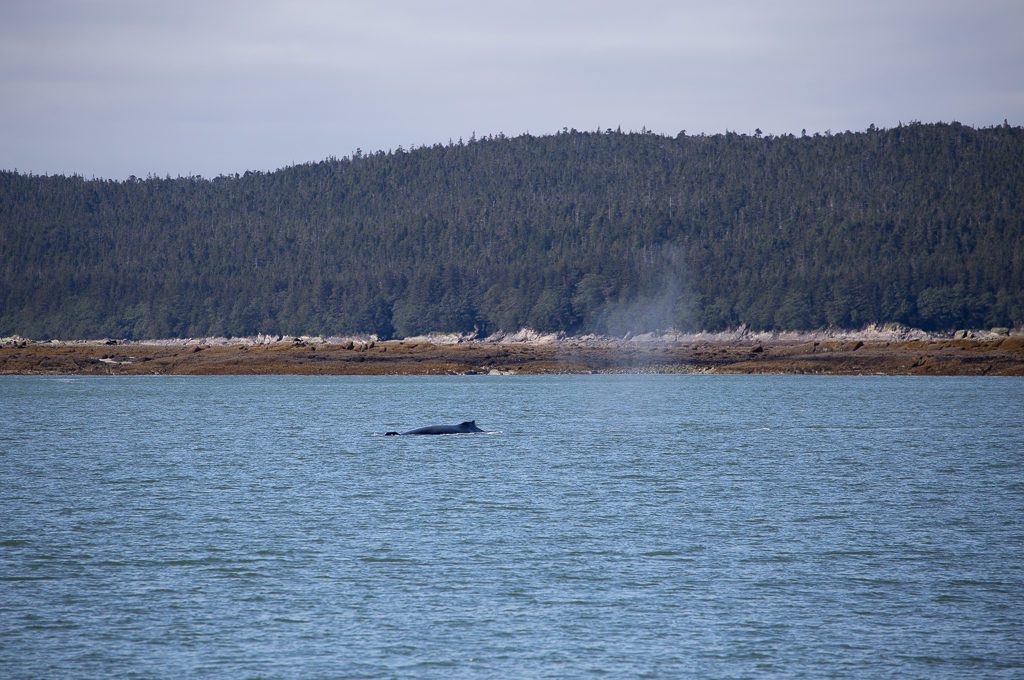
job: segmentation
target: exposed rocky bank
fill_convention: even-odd
[[[872,327],[859,331],[829,331],[778,333],[752,333],[743,329],[721,333],[641,335],[615,339],[595,336],[569,337],[524,331],[479,339],[450,334],[384,341],[371,337],[291,337],[271,336],[135,341],[112,340],[36,341],[16,337],[0,339],[0,374],[169,374],[192,375],[271,374],[378,375],[597,373],[730,373],[948,375],[1024,375],[1024,332],[999,329],[940,335],[899,327]]]

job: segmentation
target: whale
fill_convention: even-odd
[[[465,421],[456,425],[435,425],[418,428],[403,433],[395,432],[386,432],[384,436],[411,435],[432,435],[451,434],[474,433],[485,432],[477,426],[475,420],[472,421]]]

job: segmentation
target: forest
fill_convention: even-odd
[[[807,135],[680,134],[565,129],[554,135],[489,136],[423,147],[355,154],[263,172],[204,177],[104,179],[0,171],[0,336],[129,339],[270,334],[409,336],[433,331],[490,333],[520,329],[611,334],[656,330],[856,328],[889,321],[930,330],[1022,325],[1024,316],[1024,128],[1004,125],[978,129],[956,123],[911,123],[892,128]]]

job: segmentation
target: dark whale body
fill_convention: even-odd
[[[402,433],[394,432],[388,432],[384,434],[387,436],[392,436],[401,434],[406,435],[429,435],[452,434],[484,432],[475,425],[475,421],[466,421],[456,425],[437,425],[422,427]]]

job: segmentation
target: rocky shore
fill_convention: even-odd
[[[113,340],[35,341],[15,337],[0,339],[0,374],[63,374],[106,375],[160,374],[196,375],[267,374],[380,375],[599,373],[724,373],[950,375],[1024,375],[1024,334],[1003,329],[939,335],[898,327],[872,327],[859,331],[823,331],[807,333],[751,333],[743,329],[722,333],[641,335],[615,339],[595,336],[570,337],[525,331],[480,339],[450,334],[384,341],[371,337],[342,338],[259,336],[252,338],[214,338],[138,341]]]

